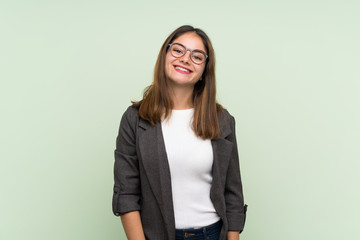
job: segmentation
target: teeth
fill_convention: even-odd
[[[174,67],[177,69],[179,69],[186,72],[190,72],[190,71],[179,66]]]

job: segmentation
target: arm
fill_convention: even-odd
[[[145,238],[141,222],[139,211],[132,211],[121,215],[121,219],[122,223],[124,229],[128,240],[145,240]]]
[[[227,240],[239,240],[240,238],[239,232],[237,231],[228,231],[227,238]]]
[[[137,111],[133,108],[129,107],[122,117],[118,135],[116,142],[114,172],[114,182],[113,205],[113,211],[116,216],[121,216],[122,223],[129,240],[141,240],[145,239],[139,212],[141,208],[140,205],[141,195],[140,177],[138,159],[136,149],[136,130],[138,118]]]
[[[243,193],[240,172],[239,160],[237,146],[235,126],[235,120],[231,115],[229,123],[231,125],[232,133],[226,138],[233,143],[233,148],[227,172],[225,187],[225,194],[226,212],[229,225],[229,229],[228,237],[229,235],[233,238],[228,239],[239,239],[239,233],[241,233],[244,227],[247,207],[244,203]],[[238,235],[234,238],[236,234]]]

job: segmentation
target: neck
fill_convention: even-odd
[[[193,86],[188,86],[190,87],[172,87],[170,90],[170,92],[172,96],[173,105],[173,109],[177,110],[181,110],[186,109],[193,108],[193,101],[192,96],[193,98]]]

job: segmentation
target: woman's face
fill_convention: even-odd
[[[173,85],[180,86],[189,87],[189,86],[193,87],[195,84],[201,77],[205,68],[206,61],[200,64],[196,64],[191,60],[190,55],[190,51],[188,51],[181,57],[177,58],[172,55],[169,50],[166,55],[165,62],[165,72],[170,81],[170,84],[175,84]],[[192,32],[187,32],[189,33],[185,33],[174,40],[173,43],[179,43],[184,46],[188,49],[195,50],[200,50],[206,53],[206,50],[202,40],[197,34]]]

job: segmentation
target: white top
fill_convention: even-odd
[[[220,220],[210,199],[210,191],[212,180],[213,151],[210,139],[204,140],[196,136],[192,128],[193,109],[188,109],[184,110],[173,110],[170,118],[161,122],[162,130],[169,164],[170,168],[172,192],[175,217],[175,224],[177,229],[192,228],[198,228],[212,224]]]

